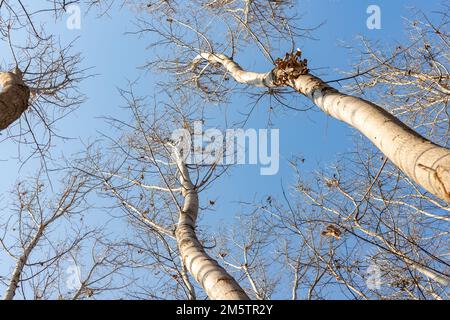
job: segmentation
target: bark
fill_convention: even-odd
[[[195,228],[199,206],[198,193],[190,178],[188,170],[186,166],[179,156],[177,158],[177,151],[174,151],[179,172],[180,172],[180,180],[182,187],[182,194],[184,198],[184,202],[179,217],[177,228],[175,233],[177,243],[183,263],[197,282],[205,291],[210,299],[215,300],[250,300],[245,292],[231,275],[212,258],[206,252],[196,236]]]
[[[308,73],[306,66],[306,60],[297,61],[298,55],[287,55],[284,60],[277,60],[275,69],[267,73],[246,72],[230,58],[220,54],[203,53],[195,59],[203,58],[212,63],[219,63],[224,66],[237,82],[249,85],[264,86],[271,88],[288,85],[308,98],[325,113],[337,119],[345,122],[365,135],[391,161],[410,178],[429,192],[450,204],[450,149],[435,144],[423,137],[403,123],[397,118],[379,106],[366,100],[339,92],[320,79]]]
[[[37,232],[29,244],[25,248],[22,255],[18,258],[9,283],[6,291],[4,296],[4,300],[12,300],[14,297],[19,284],[22,273],[25,266],[28,260],[30,254],[35,247],[39,241],[43,233],[44,228],[40,227]]]
[[[11,72],[0,72],[0,85],[2,89],[0,93],[0,130],[3,130],[7,128],[18,119],[28,107],[28,103],[30,96],[30,91],[27,85],[23,81],[21,72],[17,68]]]

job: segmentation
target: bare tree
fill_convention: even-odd
[[[390,50],[379,50],[375,44],[363,41],[364,49],[354,71],[342,79],[327,82],[312,73],[311,65],[293,45],[299,38],[311,36],[313,28],[298,28],[299,17],[288,1],[251,0],[197,1],[119,1],[138,11],[135,34],[143,38],[149,31],[159,37],[152,45],[152,57],[143,68],[171,73],[173,77],[161,77],[162,99],[137,96],[133,85],[120,92],[130,112],[130,118],[105,118],[112,129],[88,146],[87,152],[69,163],[73,168],[55,199],[44,201],[41,174],[32,187],[19,184],[15,196],[15,215],[6,212],[1,245],[15,262],[10,275],[1,279],[6,289],[5,299],[11,299],[21,291],[21,297],[75,299],[99,298],[106,294],[138,299],[292,299],[324,299],[336,296],[355,299],[448,299],[450,278],[448,258],[450,183],[450,152],[448,148],[448,94],[447,13],[441,13],[442,23],[435,25],[422,16],[411,24],[411,43]],[[299,110],[287,101],[306,97],[325,113],[350,125],[365,137],[354,137],[354,150],[313,174],[304,173],[301,159],[291,160],[298,182],[278,196],[267,195],[261,202],[242,202],[239,222],[207,225],[200,221],[215,204],[207,196],[214,183],[230,168],[220,162],[220,154],[205,164],[189,160],[188,153],[201,152],[190,144],[194,121],[208,121],[205,103],[226,103],[232,94],[255,93],[255,105],[266,98],[289,110]],[[20,49],[10,44],[14,63],[0,77],[2,82],[0,122],[8,129],[19,119],[27,119],[24,111],[35,105],[73,106],[81,102],[75,85],[83,76],[78,71],[79,57],[68,54],[70,47],[60,49],[36,27],[28,10],[20,1],[13,7],[9,1],[1,1],[0,9],[16,14],[1,24],[27,29],[33,44]],[[114,237],[76,225],[74,218],[85,218],[87,208],[106,212],[104,230],[110,230]],[[250,49],[257,49],[270,65],[266,72],[247,71],[236,62]],[[72,291],[62,288],[65,258],[85,267]],[[74,229],[69,238],[54,240],[49,235],[61,229],[62,222]],[[329,84],[347,80],[356,81],[345,88],[352,94],[341,93]],[[91,5],[104,5],[103,15],[115,1],[90,1]],[[85,199],[91,194],[96,196],[97,208],[90,208]],[[5,39],[11,39],[12,28],[3,28]],[[55,0],[57,16],[66,7]],[[49,59],[48,52],[61,52],[57,59]]]
[[[225,230],[218,234],[230,240],[223,242],[217,251],[219,256],[234,268],[241,269],[244,274],[251,270],[255,298],[260,298],[262,294],[272,297],[299,299],[320,299],[335,298],[360,299],[448,299],[448,286],[450,279],[448,259],[448,207],[438,208],[424,205],[424,199],[408,200],[416,196],[417,188],[405,179],[396,167],[384,161],[376,150],[362,147],[357,152],[347,155],[334,165],[319,172],[311,179],[306,179],[301,160],[292,162],[299,178],[295,188],[284,191],[280,200],[268,195],[259,203],[242,203],[247,213],[240,216],[245,225],[239,228],[239,235],[231,234]],[[246,253],[254,247],[255,251],[246,260]],[[246,237],[245,246],[239,243],[239,237]],[[241,250],[244,259],[240,261],[239,257]]]
[[[167,270],[161,275],[167,282],[167,277],[177,285],[172,294],[178,295],[177,291],[182,289],[187,298],[195,299],[197,295],[191,276],[211,299],[248,299],[246,294],[232,276],[207,253],[204,242],[196,233],[200,204],[199,196],[202,190],[207,187],[221,174],[215,162],[203,165],[186,161],[185,156],[190,150],[182,149],[183,139],[191,139],[191,137],[182,137],[178,140],[173,140],[172,131],[177,129],[177,123],[190,134],[189,128],[193,116],[200,114],[194,108],[189,113],[181,107],[182,103],[172,99],[173,105],[155,104],[149,112],[145,99],[137,97],[132,89],[121,92],[133,114],[132,121],[125,121],[121,119],[108,119],[114,127],[124,133],[118,137],[108,137],[113,141],[114,157],[106,162],[100,157],[89,156],[85,165],[79,169],[102,181],[104,195],[116,200],[134,226],[139,228],[143,234],[151,235],[149,240],[158,244],[147,248],[145,244],[129,240],[131,247],[137,248],[142,254],[148,254],[155,268]],[[167,261],[160,261],[164,256]]]
[[[442,200],[449,202],[450,179],[449,172],[450,150],[431,142],[409,127],[388,111],[372,102],[340,92],[321,79],[311,73],[306,59],[301,59],[301,49],[293,50],[293,45],[283,58],[273,59],[271,53],[272,44],[280,37],[289,43],[296,34],[291,26],[292,18],[285,15],[282,21],[286,21],[282,30],[276,29],[278,38],[270,33],[253,33],[253,24],[243,19],[238,19],[234,13],[230,16],[229,2],[215,2],[214,11],[205,10],[205,21],[191,21],[194,8],[189,5],[182,11],[157,12],[157,17],[164,17],[166,22],[159,21],[157,28],[155,20],[148,21],[143,18],[139,20],[139,35],[149,31],[158,34],[162,40],[153,45],[166,48],[170,58],[157,58],[148,66],[161,66],[164,70],[174,72],[178,88],[192,83],[205,94],[214,97],[223,97],[226,79],[230,76],[237,82],[250,87],[260,87],[271,93],[287,87],[294,90],[287,94],[299,93],[306,97],[328,115],[345,122],[363,134],[409,177],[426,190]],[[235,52],[246,48],[252,40],[261,48],[273,65],[272,69],[264,73],[245,71],[234,59]],[[213,37],[208,27],[210,19],[220,19],[231,24],[221,37],[215,29]],[[271,20],[264,21],[256,15],[256,20],[263,29],[271,30]],[[239,37],[239,31],[243,28],[253,36],[249,39]],[[257,10],[262,7],[251,1],[246,3]],[[446,86],[441,77],[441,86]],[[231,25],[235,19],[239,22]]]
[[[409,39],[403,43],[387,47],[382,47],[381,43],[374,43],[362,38],[362,48],[357,52],[360,59],[355,66],[357,78],[356,84],[348,86],[355,92],[362,93],[375,101],[392,113],[403,119],[413,128],[428,137],[443,144],[448,146],[448,116],[449,78],[448,63],[449,59],[448,48],[448,7],[444,7],[443,11],[434,15],[434,23],[423,13],[417,12],[408,20],[406,29]]]
[[[224,37],[211,33],[203,20],[190,20],[197,4],[187,5],[184,11],[163,3],[164,10],[149,11],[153,18],[160,19],[150,21],[144,16],[138,20],[138,36],[153,31],[161,37],[154,45],[155,50],[164,49],[167,53],[150,62],[145,66],[175,73],[172,83],[160,83],[189,100],[197,101],[193,93],[200,92],[200,98],[209,101],[224,102],[226,96],[236,90],[228,81],[230,76],[247,88],[260,87],[277,99],[298,92],[306,96],[328,114],[349,123],[370,139],[384,154],[355,142],[355,153],[344,159],[331,175],[325,170],[317,176],[316,186],[300,179],[296,187],[301,196],[295,206],[286,194],[283,207],[269,196],[251,215],[241,217],[247,224],[230,236],[224,236],[222,246],[216,249],[215,255],[242,285],[246,285],[250,296],[259,299],[288,294],[294,299],[301,297],[312,299],[329,297],[330,289],[339,288],[345,296],[358,299],[385,298],[441,299],[447,296],[448,274],[444,249],[447,238],[445,227],[447,206],[417,188],[416,183],[440,198],[448,201],[446,173],[448,149],[431,143],[420,135],[420,128],[411,129],[392,114],[374,103],[341,93],[310,73],[306,60],[301,60],[301,52],[292,50],[281,59],[273,59],[269,52],[276,36],[289,41],[294,36],[287,31],[274,30],[258,19],[247,22],[237,17],[246,10],[230,10],[229,3],[216,2],[213,10],[202,7],[208,17],[228,22]],[[161,134],[162,123],[169,123],[188,128],[193,119],[185,115],[194,112],[178,105],[192,105],[186,101],[178,102],[171,99],[177,114],[172,120],[156,122],[158,112],[153,108],[150,119],[135,112],[134,126],[120,119],[118,127],[143,132],[138,139],[113,140],[127,158],[119,161],[121,169],[130,160],[149,159],[163,184],[158,186],[142,182],[141,173],[148,179],[147,166],[137,169],[135,164],[120,173],[118,168],[111,168],[102,180],[109,184],[112,179],[126,179],[120,187],[108,187],[127,210],[141,215],[149,210],[124,200],[131,198],[145,202],[147,198],[129,191],[137,186],[172,197],[173,188],[180,190],[185,208],[180,204],[170,211],[181,219],[196,220],[199,192],[182,192],[196,187],[189,169],[199,172],[200,168],[171,160],[168,154],[161,160],[161,150],[174,154],[171,141],[167,139],[170,129]],[[268,73],[246,72],[234,60],[234,55],[254,42],[275,66]],[[380,63],[387,60],[392,64],[408,51],[402,49],[367,66],[368,72],[359,70],[347,79],[376,75],[386,64]],[[157,222],[161,216],[155,215],[147,222],[155,230],[179,238],[179,228],[174,228],[176,217],[168,226]],[[367,272],[372,265],[378,268],[383,286],[380,291],[367,283],[373,280]],[[159,147],[139,147],[144,152],[136,155],[130,149],[130,140],[154,144]],[[129,92],[128,105],[136,107],[143,101]],[[160,164],[170,164],[185,174],[163,171]],[[251,32],[258,23],[274,33]],[[184,282],[189,298],[197,298],[188,282]],[[446,96],[442,95],[435,103],[446,103]],[[200,245],[194,241],[192,250],[202,250]],[[198,282],[195,268],[187,268]],[[291,283],[291,292],[285,293],[286,283]],[[427,135],[431,139],[442,141],[437,135]],[[202,286],[211,298],[218,297]],[[171,187],[168,178],[180,184]],[[179,256],[186,257],[178,244]],[[420,89],[427,90],[425,86],[415,82]],[[286,270],[283,276],[273,271]],[[292,18],[285,18],[288,27]],[[104,165],[98,165],[96,170],[101,171]],[[256,226],[247,222],[257,220]],[[295,91],[285,91],[288,86]],[[430,230],[436,230],[434,235],[430,235]],[[398,105],[398,101],[393,101],[392,106]],[[184,211],[192,213],[185,217]]]

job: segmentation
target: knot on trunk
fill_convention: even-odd
[[[307,67],[307,59],[301,60],[301,50],[297,49],[296,53],[287,53],[283,59],[277,58],[274,63],[276,67],[273,71],[274,84],[278,86],[288,85],[292,81],[302,75],[308,74],[309,70]]]

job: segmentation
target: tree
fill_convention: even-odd
[[[73,111],[84,99],[83,95],[78,91],[78,83],[87,77],[86,72],[80,66],[82,59],[78,53],[73,54],[73,43],[62,45],[56,35],[48,34],[44,21],[50,17],[58,18],[65,12],[66,7],[79,1],[51,1],[47,3],[28,5],[20,1],[4,1],[0,2],[0,37],[5,60],[9,62],[5,65],[0,65],[0,101],[1,105],[0,114],[0,130],[6,134],[4,139],[12,139],[20,145],[32,147],[31,154],[27,153],[25,160],[36,154],[45,159],[54,137],[61,137],[56,130],[55,123],[66,115]]]
[[[11,299],[22,287],[22,297],[49,298],[79,299],[117,296],[138,299],[270,299],[274,298],[323,299],[337,296],[354,299],[447,299],[450,279],[447,253],[450,192],[450,152],[448,148],[448,73],[447,12],[441,13],[442,22],[434,25],[423,15],[411,24],[411,41],[390,50],[364,40],[356,67],[342,79],[326,81],[310,70],[314,57],[308,62],[294,44],[312,34],[315,28],[300,28],[299,19],[290,1],[253,0],[249,1],[171,1],[126,3],[138,11],[135,34],[144,39],[149,32],[153,34],[151,57],[143,69],[168,73],[159,77],[160,96],[154,98],[147,90],[140,96],[136,94],[137,81],[119,91],[127,106],[130,117],[105,118],[111,129],[88,144],[86,151],[68,161],[69,174],[55,200],[47,200],[49,210],[42,206],[41,175],[36,180],[36,188],[19,189],[15,203],[18,218],[10,221],[11,213],[5,213],[4,231],[11,223],[19,225],[18,236],[2,237],[3,247],[16,261],[10,275],[5,278],[6,298]],[[357,128],[352,151],[339,156],[337,160],[313,174],[304,173],[302,157],[290,161],[298,181],[278,197],[267,194],[261,201],[249,200],[241,204],[237,221],[205,225],[201,219],[216,205],[210,194],[224,174],[231,173],[232,167],[221,162],[222,153],[214,153],[206,164],[190,160],[188,154],[206,151],[204,147],[190,144],[195,123],[210,121],[207,103],[224,105],[240,94],[253,94],[256,104],[268,99],[270,107],[298,113],[295,102],[307,99],[328,115]],[[48,77],[48,72],[38,72],[42,85],[34,84],[22,61],[14,71],[0,75],[4,82],[1,98],[4,108],[5,128],[23,117],[34,92],[60,97],[62,104],[72,100],[62,93],[74,88],[74,77]],[[73,219],[88,210],[92,212],[103,211],[101,232],[79,227],[57,247],[49,238],[49,230],[65,218],[71,228],[79,225]],[[58,285],[63,279],[63,262],[66,257],[86,266],[73,290],[61,290]],[[258,51],[268,66],[265,73],[247,71],[236,62],[247,54],[246,50]],[[27,29],[39,46],[32,48],[54,48],[36,30],[20,0],[17,9],[8,5],[7,10],[24,12]],[[39,60],[41,53],[26,61],[36,65],[57,66],[56,75],[75,66],[76,59]],[[329,84],[351,80],[341,92]],[[244,127],[249,119],[247,113],[237,125]],[[214,123],[229,123],[215,114]],[[47,257],[33,262],[30,258],[39,254]],[[89,196],[95,200],[95,209],[89,205]]]
[[[342,201],[344,207],[354,202],[353,210],[334,209],[322,205],[328,199],[334,204],[336,196],[299,185],[299,191],[307,195],[305,202],[321,212],[335,212],[339,219],[307,219],[305,223],[315,224],[307,237],[302,229],[295,232],[303,234],[300,247],[310,248],[305,252],[314,256],[303,263],[301,256],[291,259],[292,253],[284,253],[285,261],[295,272],[295,283],[298,288],[300,275],[308,277],[307,266],[317,266],[316,276],[309,289],[309,297],[313,297],[318,282],[328,274],[363,299],[370,297],[354,279],[345,279],[333,261],[335,253],[331,242],[328,248],[328,260],[323,258],[322,244],[314,245],[316,238],[341,239],[343,231],[354,234],[356,241],[364,241],[382,250],[379,255],[374,254],[374,261],[390,261],[388,255],[393,255],[397,262],[392,275],[392,283],[398,283],[397,277],[405,272],[398,264],[405,264],[407,270],[416,272],[406,281],[423,296],[441,297],[443,288],[437,289],[433,285],[445,286],[448,282],[448,273],[442,270],[448,266],[437,247],[420,244],[428,230],[422,216],[432,217],[441,229],[447,206],[439,201],[449,202],[449,149],[431,142],[421,132],[421,128],[408,126],[397,117],[375,103],[381,99],[375,95],[372,102],[340,92],[310,72],[306,59],[301,59],[301,50],[291,50],[280,59],[273,59],[274,46],[281,39],[287,42],[300,34],[290,24],[296,16],[287,14],[283,5],[275,7],[262,1],[240,3],[234,2],[200,2],[186,4],[181,11],[172,6],[150,12],[151,19],[141,16],[136,34],[155,33],[160,37],[151,46],[160,54],[146,65],[150,70],[156,68],[174,75],[167,81],[160,81],[163,87],[199,95],[203,99],[220,103],[226,102],[226,98],[237,90],[230,85],[229,77],[244,85],[249,92],[254,87],[263,88],[263,93],[273,97],[283,105],[284,96],[300,93],[308,98],[325,113],[349,124],[371,141],[383,154],[379,155],[374,150],[359,147],[355,144],[356,153],[343,168],[358,164],[359,176],[364,177],[364,186],[349,178],[354,173],[343,174],[350,186],[358,185],[357,196],[340,188],[340,181],[334,178],[321,178],[323,184],[339,189],[345,197]],[[425,44],[422,51],[415,50],[416,38],[411,45],[401,46],[397,51],[380,55],[369,51],[370,59],[362,55],[362,63],[353,75],[336,81],[370,79],[349,90],[364,89],[365,82],[375,87],[380,81],[399,87],[407,83],[415,96],[426,97],[436,93],[436,98],[428,98],[429,105],[445,110],[448,99],[447,88],[448,74],[444,66],[449,62],[445,55],[439,54],[446,45],[444,31],[447,16],[443,14],[443,24],[437,26],[425,21],[417,38]],[[235,60],[236,55],[253,45],[257,46],[274,66],[267,72],[261,73],[244,70]],[[382,215],[391,205],[401,214],[388,223]],[[222,35],[208,27],[211,20],[224,22],[225,27]],[[438,214],[424,208],[424,202],[414,203],[415,194],[434,205]],[[368,227],[361,224],[362,207],[372,212]],[[262,20],[261,12],[284,22],[279,29],[273,26],[271,18]],[[411,258],[410,251],[425,252],[429,257]],[[423,61],[410,66],[411,54],[421,57]],[[344,255],[348,270],[357,263]],[[256,297],[264,296],[252,280]],[[201,9],[204,19],[191,19]],[[405,224],[403,215],[411,213],[411,222]],[[277,216],[285,226],[287,218],[284,213]],[[249,268],[229,263],[245,273]],[[443,140],[437,135],[427,135],[430,139]],[[441,122],[433,117],[433,126],[439,126]],[[379,182],[380,193],[377,197],[374,190]],[[422,283],[422,276],[430,279],[431,283]],[[391,236],[405,243],[392,243]],[[404,72],[407,78],[402,85],[397,78],[403,79]],[[425,189],[426,193],[419,191],[414,183]],[[411,225],[416,226],[413,234],[408,231]],[[379,168],[379,173],[371,173],[374,166]],[[398,101],[393,101],[391,111],[398,105]],[[388,182],[380,181],[385,175],[389,176]],[[404,90],[399,89],[399,96],[404,97]],[[427,92],[418,95],[416,88]],[[426,65],[435,65],[432,69],[424,69]],[[401,67],[397,64],[405,62],[409,65]],[[390,231],[380,230],[382,224]],[[416,117],[411,110],[407,116]],[[376,89],[383,91],[384,87],[380,85]],[[382,157],[381,162],[372,160]],[[432,41],[435,36],[441,41]],[[297,297],[295,288],[292,296]],[[386,208],[380,207],[379,200]],[[371,201],[378,203],[372,207]],[[442,238],[445,243],[446,232]],[[436,200],[429,193],[440,199]]]
[[[206,165],[190,163],[186,159],[186,152],[191,152],[191,146],[182,146],[191,137],[181,136],[175,141],[171,133],[181,124],[189,125],[191,116],[202,113],[193,108],[189,111],[175,106],[154,105],[151,109],[145,103],[145,99],[136,97],[132,87],[128,90],[121,90],[122,95],[126,100],[132,115],[131,121],[124,122],[123,119],[108,119],[111,123],[122,135],[117,138],[110,137],[115,156],[105,161],[105,156],[88,156],[84,164],[79,170],[98,179],[102,186],[102,192],[116,201],[136,227],[140,230],[139,234],[146,234],[159,244],[154,246],[155,249],[145,248],[141,254],[147,253],[153,264],[161,259],[165,255],[171,264],[163,278],[168,278],[182,286],[186,298],[194,299],[198,296],[188,274],[187,270],[211,299],[248,299],[246,294],[232,276],[211,257],[207,253],[204,247],[204,241],[200,240],[196,232],[196,224],[200,206],[199,197],[201,191],[220,175],[216,162]],[[142,248],[142,243],[132,241],[132,247]],[[186,135],[191,135],[186,128]],[[174,294],[179,295],[176,289]]]

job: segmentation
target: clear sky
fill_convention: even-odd
[[[112,8],[108,17],[96,18],[93,12],[82,18],[81,30],[68,30],[65,25],[65,17],[55,23],[50,19],[46,22],[50,31],[60,34],[63,43],[67,43],[77,38],[73,51],[80,51],[84,58],[83,67],[93,67],[92,72],[98,75],[84,81],[79,89],[89,98],[78,110],[61,120],[57,126],[61,134],[75,139],[68,141],[56,141],[52,151],[56,158],[61,153],[68,155],[83,150],[83,142],[92,141],[98,136],[98,132],[106,132],[108,128],[100,117],[107,116],[119,117],[124,116],[124,102],[119,96],[117,88],[126,87],[127,81],[142,77],[141,82],[148,90],[147,95],[156,94],[153,85],[157,75],[143,73],[138,68],[153,53],[145,48],[151,41],[124,34],[132,29],[133,13],[126,9]],[[202,220],[202,224],[212,224],[218,220],[229,220],[241,209],[237,202],[262,199],[268,195],[280,195],[282,182],[286,188],[295,180],[287,161],[294,156],[303,156],[306,160],[300,169],[306,175],[332,162],[338,155],[351,149],[351,140],[354,130],[314,109],[306,112],[284,112],[272,118],[273,128],[280,128],[280,172],[275,176],[260,176],[258,166],[236,166],[228,176],[223,176],[205,196],[216,199],[215,212],[207,212]],[[295,4],[303,14],[302,26],[312,26],[325,22],[314,34],[316,40],[303,40],[295,45],[301,47],[312,69],[320,68],[320,73],[327,79],[340,78],[339,70],[350,71],[353,57],[343,44],[355,45],[359,35],[388,44],[405,41],[405,17],[411,16],[411,8],[417,8],[428,14],[439,9],[440,1],[422,0],[296,0]],[[16,160],[18,146],[5,140],[0,147],[0,200],[8,199],[8,193],[19,176],[26,176],[35,171],[37,165],[32,161],[20,168]],[[269,71],[270,65],[259,52],[249,53],[239,62],[242,66],[261,71]],[[381,30],[370,30],[366,27],[367,7],[373,3],[381,7]],[[254,112],[248,126],[257,129],[267,127],[267,108],[261,108]],[[241,96],[233,101],[226,114],[233,116],[234,112],[246,107],[250,101],[247,97]],[[0,45],[0,61],[3,65],[10,61],[9,53]]]

